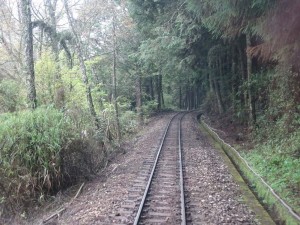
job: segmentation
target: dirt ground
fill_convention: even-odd
[[[192,224],[226,224],[230,225],[247,224],[274,224],[269,215],[265,212],[263,208],[257,201],[253,201],[254,196],[243,181],[234,167],[224,153],[212,146],[206,135],[199,130],[199,126],[196,120],[196,113],[191,113],[186,115],[183,121],[183,142],[182,144],[184,152],[185,170],[185,191],[188,196],[188,210],[190,211],[192,219]]]

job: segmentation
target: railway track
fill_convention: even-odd
[[[158,151],[150,175],[134,221],[133,225],[142,224],[179,224],[186,225],[185,211],[184,190],[181,145],[181,121],[186,113],[177,113],[171,120],[166,129]]]
[[[236,200],[239,196],[238,185],[234,182],[230,173],[228,173],[226,165],[222,162],[221,157],[210,145],[203,135],[197,132],[199,127],[193,125],[192,116],[185,112],[181,112],[172,117],[165,130],[161,133],[162,137],[157,147],[153,147],[147,154],[137,177],[132,187],[128,191],[128,196],[119,209],[105,224],[126,225],[130,224],[139,225],[150,225],[159,224],[163,225],[208,224],[256,224],[253,220],[252,216],[246,205]]]
[[[150,135],[151,139],[142,139],[143,144],[139,152],[131,157],[131,162],[141,160],[138,165],[133,163],[134,173],[130,170],[120,170],[115,173],[118,182],[112,183],[117,185],[127,182],[127,172],[131,173],[132,179],[123,190],[119,188],[119,194],[108,199],[114,204],[114,208],[109,213],[101,215],[93,211],[88,215],[97,216],[91,218],[85,217],[83,221],[79,216],[74,224],[79,224],[116,225],[146,225],[162,224],[166,225],[185,224],[223,224],[238,225],[243,224],[256,225],[258,220],[263,224],[274,225],[273,221],[266,214],[262,206],[255,202],[255,198],[250,190],[246,199],[242,198],[239,186],[246,190],[246,185],[232,168],[230,169],[224,162],[221,155],[213,148],[200,130],[195,119],[195,113],[187,113],[181,112],[172,117],[168,114],[170,120],[165,129],[161,129],[161,121],[157,121],[158,126],[146,131],[155,136]],[[246,202],[248,198],[256,211],[251,211]],[[114,185],[108,189],[104,188],[105,192],[114,194]],[[237,177],[235,182],[231,174]],[[255,214],[261,214],[257,218]],[[97,209],[101,209],[101,205]]]

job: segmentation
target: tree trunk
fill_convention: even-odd
[[[113,78],[112,76],[113,84],[113,94],[112,98],[114,103],[115,115],[116,120],[117,138],[119,144],[120,144],[121,136],[120,123],[119,118],[119,114],[117,100],[117,83],[116,66],[116,62],[117,48],[116,38],[115,19],[115,13],[114,11],[113,20]]]
[[[251,85],[252,66],[252,60],[251,55],[247,52],[247,80],[248,86],[247,84],[248,100],[248,108],[249,124],[250,126],[253,124],[254,120],[253,113],[253,109],[252,104],[253,104],[252,100]],[[251,47],[251,38],[250,34],[246,34],[246,45],[248,47],[246,48]]]
[[[40,31],[39,42],[38,55],[40,59],[42,56],[43,48],[44,34],[44,29],[43,29]]]
[[[158,106],[157,104],[157,109],[160,110],[161,108],[161,99],[160,84],[160,79],[158,74],[156,77],[156,84],[157,98],[157,102]]]
[[[89,83],[87,74],[86,69],[86,64],[85,66],[82,50],[82,46],[80,38],[74,26],[74,19],[72,13],[69,8],[68,5],[68,0],[64,0],[64,4],[69,23],[73,33],[75,41],[75,46],[79,61],[81,73],[82,73],[82,78],[84,85],[85,83],[86,91],[86,96],[90,113],[94,120],[94,124],[98,130],[100,128],[100,124],[98,119],[97,116],[94,105],[93,100],[91,93],[91,89]]]
[[[198,91],[197,87],[194,87],[194,109],[197,109],[198,107]]]
[[[237,94],[236,86],[237,86],[235,82],[236,82],[236,70],[235,53],[235,48],[232,48],[231,65],[231,75],[232,79],[231,81],[232,101],[233,113],[236,113],[236,92]]]
[[[55,92],[55,98],[54,102],[57,108],[64,108],[65,104],[65,91],[62,80],[60,72],[61,71],[59,63],[59,42],[57,34],[57,28],[56,30],[57,24],[56,16],[55,14],[57,2],[59,0],[45,0],[45,4],[49,18],[49,24],[51,25],[52,31],[51,36],[50,34],[51,40],[51,44],[52,50],[54,54],[54,57],[56,69],[55,82],[55,88],[54,86]]]
[[[186,89],[187,93],[187,98],[188,106],[188,110],[191,110],[191,106],[192,108],[191,103],[191,93],[189,83],[187,86],[187,91]]]
[[[30,10],[31,1],[29,0],[21,0],[21,6],[22,24],[23,28],[24,40],[23,52],[25,59],[25,63],[24,61],[23,66],[24,74],[26,79],[27,93],[28,104],[30,108],[35,109],[37,106],[37,102],[35,84],[34,62],[33,55],[33,38],[31,18],[31,8]]]
[[[190,87],[189,89],[190,103],[190,110],[194,109],[194,96],[193,87]]]
[[[182,89],[180,84],[179,89],[179,109],[182,109]]]
[[[221,96],[220,90],[220,86],[219,85],[216,77],[214,73],[214,71],[217,72],[216,68],[213,67],[211,63],[210,66],[210,70],[211,70],[210,74],[211,78],[209,79],[211,79],[213,84],[211,88],[213,88],[213,92],[216,98],[217,102],[217,107],[220,115],[221,114],[224,112]],[[218,66],[218,62],[216,60],[215,65],[216,66]]]
[[[144,125],[143,124],[143,120],[142,103],[142,95],[141,80],[141,76],[139,73],[136,78],[136,82],[135,86],[136,90],[136,108],[138,116],[138,121],[140,126]]]
[[[219,82],[221,96],[226,96],[225,89],[224,87],[226,86],[225,83],[225,76],[223,66],[222,58],[220,57],[218,61],[219,71],[219,75],[218,84]]]
[[[58,51],[59,53],[58,46],[58,42],[57,31],[56,26],[57,28],[57,23],[55,14],[57,2],[59,0],[45,0],[45,4],[47,11],[47,13],[49,17],[49,23],[52,29],[51,38],[51,46],[54,54],[57,58],[58,60]]]
[[[239,46],[238,48],[239,56],[240,68],[241,72],[240,73],[242,82],[244,83],[246,82],[246,78],[247,74],[245,73],[247,73],[245,67],[243,54],[245,53],[242,50],[242,46]],[[246,115],[245,111],[247,108],[247,91],[243,90],[243,95],[240,96],[241,100],[241,110],[243,110],[243,114],[242,121],[244,124]]]
[[[211,63],[209,63],[209,68],[210,72],[208,73],[209,81],[210,92],[213,93],[213,73],[212,68],[213,70]]]
[[[223,114],[224,110],[221,96],[220,89],[220,85],[219,85],[217,80],[215,79],[214,78],[215,94],[217,99],[217,103],[219,112],[219,114]]]
[[[164,108],[164,97],[162,83],[162,75],[160,72],[159,77],[159,90],[160,88],[159,92],[160,90],[161,102],[162,108]]]
[[[153,78],[152,75],[149,79],[150,88],[150,92],[151,100],[155,100],[154,92],[153,83]]]

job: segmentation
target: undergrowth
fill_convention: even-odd
[[[92,124],[92,120],[86,111],[77,108],[69,109],[64,112],[53,107],[40,107],[35,110],[28,110],[12,113],[0,114],[0,218],[27,208],[33,202],[42,203],[48,195],[52,195],[60,190],[78,182],[83,179],[89,179],[95,176],[98,171],[105,165],[108,156],[107,151],[111,152],[116,149],[113,145],[116,131],[113,115],[109,109],[103,111],[99,118],[101,122],[101,127],[96,131]],[[120,117],[120,121],[123,135],[134,133],[137,127],[136,114],[129,111],[124,111]]]
[[[50,192],[54,189],[59,188],[62,178],[60,151],[72,141],[78,137],[69,119],[61,112],[53,108],[50,107],[46,108],[40,108],[33,111],[25,111],[17,113],[13,113],[1,114],[0,119],[1,126],[0,131],[0,195],[1,203],[8,207],[16,207],[20,204],[30,200],[32,198],[37,198],[41,196],[46,192]]]
[[[268,130],[264,129],[260,129],[260,131],[256,133],[256,144],[253,150],[245,152],[245,158],[252,166],[269,184],[275,191],[278,194],[296,211],[300,214],[300,131],[298,130],[288,133],[280,131],[281,125],[277,124],[274,126],[270,126]],[[262,140],[262,133],[270,135],[268,139]]]

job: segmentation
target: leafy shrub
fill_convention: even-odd
[[[36,61],[35,66],[35,76],[37,96],[38,96],[39,100],[42,104],[48,104],[53,103],[53,102],[58,84],[58,80],[57,78],[58,72],[54,54],[48,51],[45,51],[40,58]]]
[[[20,108],[21,106],[24,101],[23,97],[25,97],[21,95],[21,90],[19,89],[23,88],[17,83],[13,80],[4,80],[0,81],[0,113],[3,112],[13,112]]]
[[[150,100],[152,101],[148,101],[142,106],[143,114],[147,116],[151,115],[151,113],[155,112],[157,109],[158,104],[156,100]]]
[[[18,113],[1,114],[0,119],[1,126],[0,131],[0,198],[5,203],[25,202],[31,198],[41,196],[46,192],[50,192],[60,187],[63,175],[60,167],[61,163],[60,152],[65,147],[73,140],[78,137],[77,133],[73,128],[70,120],[62,112],[50,107],[48,108],[40,108],[33,111],[25,111]]]
[[[125,134],[131,134],[135,132],[137,128],[138,125],[137,120],[137,114],[132,111],[126,111],[122,113],[120,117],[120,122],[122,129],[123,136]]]

